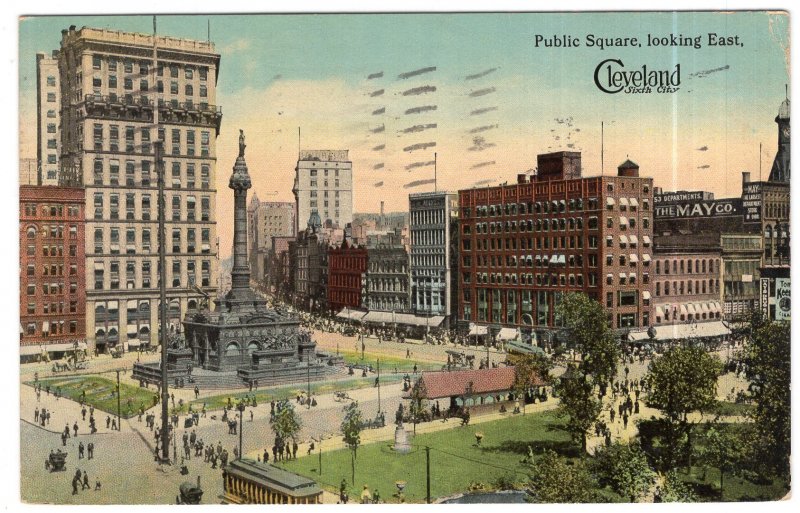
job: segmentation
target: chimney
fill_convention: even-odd
[[[742,181],[743,185],[749,183],[750,181],[750,172],[742,172]]]
[[[518,184],[522,184],[526,183],[526,174],[522,173],[519,173],[517,176],[517,182]]]
[[[663,187],[655,186],[654,185],[653,190],[654,195],[658,195],[662,194],[663,189],[661,188]]]
[[[384,201],[381,201],[380,204],[380,215],[382,219],[384,215]]]

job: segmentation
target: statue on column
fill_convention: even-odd
[[[239,157],[244,157],[244,154],[246,146],[245,141],[245,137],[242,129],[240,129],[239,142]]]

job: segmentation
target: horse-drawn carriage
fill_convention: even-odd
[[[362,421],[361,425],[362,429],[374,429],[381,428],[385,426],[385,413],[381,412],[377,414],[375,418],[370,420]]]
[[[203,491],[199,484],[194,484],[190,482],[185,482],[180,485],[179,489],[180,495],[176,498],[178,499],[177,503],[183,505],[199,505],[203,494]]]
[[[45,461],[45,468],[51,472],[64,471],[66,470],[66,462],[67,452],[62,452],[59,448],[56,452],[51,451],[49,457]]]

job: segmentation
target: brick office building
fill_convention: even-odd
[[[76,342],[85,349],[85,310],[86,300],[85,285],[84,212],[85,198],[83,189],[52,186],[20,186],[19,232],[20,252],[20,299],[21,357],[29,358],[46,351],[55,356],[74,348]]]
[[[328,284],[327,291],[328,307],[336,313],[345,307],[356,308],[361,306],[363,285],[362,281],[367,270],[367,248],[351,245],[345,240],[339,247],[329,247],[328,252]]]
[[[516,184],[459,191],[460,221],[459,301],[458,311],[460,320],[547,331],[558,323],[553,310],[564,292],[583,292],[607,307],[609,325],[615,328],[630,328],[650,325],[653,319],[651,270],[652,250],[652,178],[639,176],[639,167],[629,160],[619,166],[617,176],[582,177],[580,152],[558,152],[538,156],[538,174],[530,177],[519,175]]]

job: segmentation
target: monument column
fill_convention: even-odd
[[[228,185],[234,192],[234,257],[232,273],[232,290],[249,289],[250,273],[247,255],[247,221],[246,204],[247,190],[252,186],[244,156],[246,144],[243,132],[240,128],[239,145],[239,153]]]

